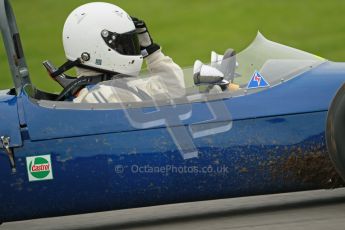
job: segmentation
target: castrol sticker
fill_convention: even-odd
[[[27,167],[28,178],[30,182],[34,181],[38,181],[49,180],[53,179],[53,174],[51,160],[51,156],[49,155],[42,155],[40,156],[26,157],[26,161]]]

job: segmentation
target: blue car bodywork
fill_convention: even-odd
[[[189,201],[273,193],[332,187],[340,183],[328,158],[325,140],[325,124],[328,108],[334,94],[344,81],[345,65],[328,62],[278,87],[248,96],[228,99],[224,102],[232,113],[233,127],[228,132],[194,140],[200,155],[196,159],[183,160],[166,128],[135,130],[128,122],[121,110],[108,111],[62,110],[43,108],[31,101],[25,93],[18,96],[1,95],[1,112],[0,133],[10,133],[17,164],[17,172],[12,175],[5,151],[0,155],[1,201],[1,219],[5,221],[117,209]],[[51,153],[54,179],[30,184],[28,180],[25,157]],[[140,173],[138,168],[166,167],[166,164],[177,169],[186,166],[202,168],[211,166],[214,171],[209,173],[196,172],[185,174],[171,171],[165,174],[152,172]],[[193,114],[206,109],[206,103],[194,103]],[[192,116],[184,125],[195,123],[199,119]],[[214,170],[222,167],[224,172]],[[21,129],[20,125],[26,124],[28,126]],[[260,107],[256,102],[261,101]],[[304,93],[309,88],[308,94]]]
[[[233,97],[191,103],[191,116],[180,124],[168,124],[186,127],[205,121],[210,121],[209,108],[212,104],[222,101],[231,115],[231,121],[220,118],[213,119],[212,123],[225,124],[232,123],[232,128],[228,131],[193,139],[198,156],[184,160],[166,125],[162,125],[152,128],[138,128],[133,126],[127,118],[123,109],[87,109],[59,108],[44,106],[37,100],[31,97],[22,84],[14,90],[0,91],[0,135],[10,137],[9,147],[13,152],[16,164],[14,174],[4,145],[0,149],[0,221],[9,221],[139,207],[163,204],[235,197],[337,187],[342,186],[342,181],[329,158],[326,143],[325,129],[328,109],[336,93],[345,81],[345,63],[326,62],[289,80],[269,89],[239,97]],[[27,157],[50,155],[52,176],[51,180],[29,181]],[[141,110],[141,108],[130,108],[127,110]],[[184,105],[179,103],[174,110]]]

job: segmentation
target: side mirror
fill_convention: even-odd
[[[222,62],[224,56],[219,54],[214,51],[212,51],[211,54],[211,66],[214,67],[219,68]]]
[[[236,53],[237,52],[232,49],[228,49],[224,54],[224,55],[217,54],[216,52],[212,51],[211,54],[211,66],[212,66],[220,70],[224,75],[224,79],[229,80],[227,81],[233,82],[234,78],[238,75],[235,73],[235,69],[239,66],[236,60]]]
[[[193,75],[195,85],[218,85],[229,84],[226,80],[224,83],[224,74],[216,68],[208,65],[203,64],[201,61],[197,60],[194,64]]]

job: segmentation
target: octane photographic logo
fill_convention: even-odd
[[[198,157],[198,151],[194,143],[194,139],[215,135],[229,131],[232,127],[232,117],[226,105],[223,100],[215,100],[209,101],[207,96],[200,94],[201,93],[190,96],[179,97],[179,101],[184,99],[185,103],[177,104],[173,98],[167,98],[167,94],[157,94],[154,98],[150,98],[154,104],[155,110],[153,111],[145,111],[145,109],[135,108],[132,110],[128,104],[121,101],[121,96],[115,88],[124,88],[130,91],[134,90],[130,84],[130,82],[122,82],[120,78],[111,82],[113,93],[117,98],[124,110],[126,116],[133,127],[140,129],[152,128],[165,126],[167,129],[172,139],[184,160],[190,159]],[[193,101],[202,101],[206,106],[208,111],[201,111],[204,113],[210,115],[196,123],[185,125],[183,121],[190,119],[195,112],[192,105]],[[154,79],[162,86],[166,85],[162,80]],[[163,103],[159,105],[163,98],[166,98],[167,103]],[[166,76],[167,80],[170,76]]]
[[[27,168],[28,177],[30,182],[33,181],[38,181],[49,180],[53,179],[53,174],[52,170],[51,157],[50,155],[40,155],[42,156],[38,156],[28,157],[26,158]]]

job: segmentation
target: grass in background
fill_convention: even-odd
[[[338,61],[345,60],[345,0],[339,0],[246,0],[219,0],[215,1],[205,0],[171,0],[167,1],[149,0],[107,0],[123,8],[130,14],[145,20],[155,41],[163,47],[164,53],[170,56],[181,66],[191,66],[197,58],[208,63],[211,49],[221,53],[228,48],[233,48],[241,52],[255,37],[257,30],[261,31],[268,39],[313,53],[331,60]],[[32,81],[38,88],[49,91],[61,91],[60,87],[49,78],[41,63],[46,59],[50,60],[56,65],[62,64],[65,60],[62,44],[62,30],[64,22],[71,11],[78,6],[91,1],[79,0],[11,0],[16,16],[26,57],[30,70]],[[0,68],[1,72],[0,89],[12,87],[5,51],[1,45],[0,52]]]

